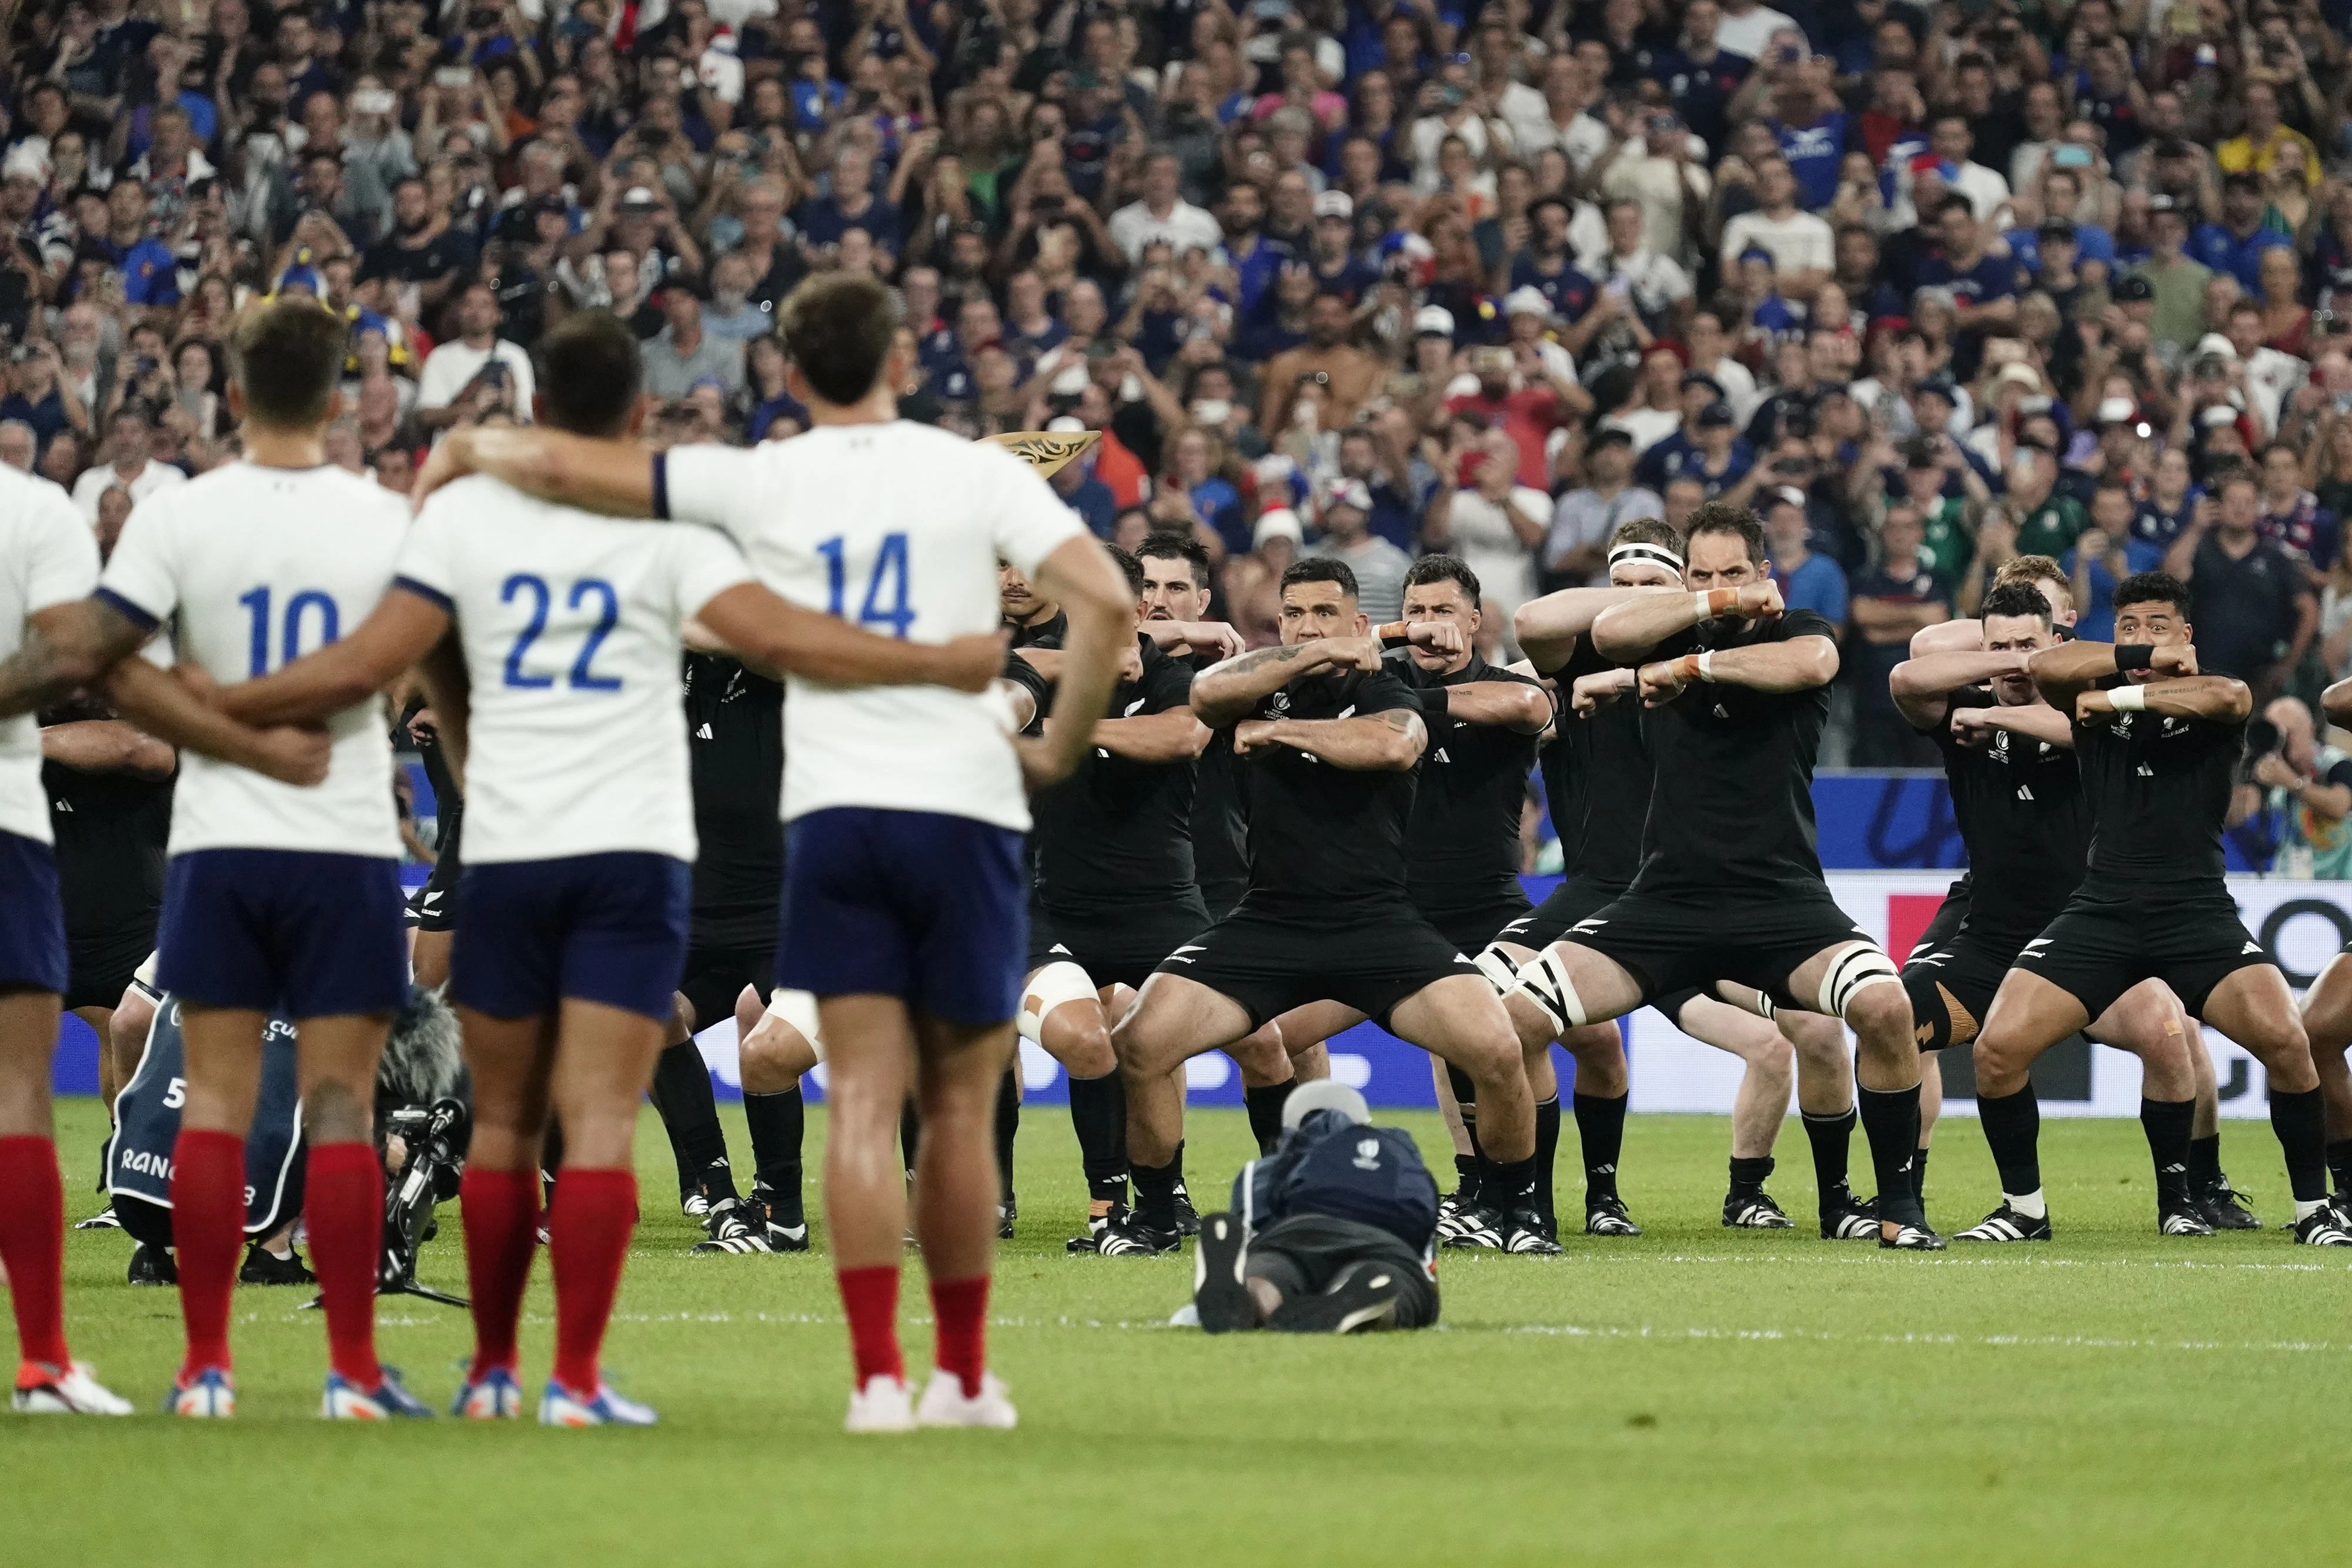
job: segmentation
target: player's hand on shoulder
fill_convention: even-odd
[[[2152,652],[2148,668],[2159,675],[2195,675],[2200,673],[2195,650],[2192,644],[2182,643],[2156,647]]]
[[[1235,756],[1244,756],[1263,747],[1272,745],[1276,721],[1261,719],[1250,719],[1240,722],[1234,728],[1232,744]]]
[[[254,747],[254,769],[278,781],[300,787],[314,787],[327,778],[331,747],[331,738],[323,728],[281,726],[257,732]]]
[[[1009,631],[1000,631],[960,636],[940,646],[934,678],[936,684],[974,695],[988,690],[1003,668],[1010,638]]]

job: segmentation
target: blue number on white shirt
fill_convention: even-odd
[[[509,687],[544,688],[554,685],[552,675],[527,675],[522,669],[522,662],[531,644],[544,630],[551,599],[545,580],[534,575],[516,572],[502,584],[501,603],[511,603],[519,591],[529,591],[534,599],[530,622],[518,636],[505,661],[505,683]]]
[[[905,640],[916,614],[909,602],[908,536],[901,531],[884,535],[857,617],[861,624],[888,626],[894,637]],[[828,614],[845,619],[845,538],[838,536],[819,544],[815,549],[826,559],[828,575]],[[894,600],[887,608],[882,602],[887,577]]]
[[[321,591],[310,590],[298,592],[286,603],[279,642],[279,665],[289,664],[300,656],[300,635],[305,613],[314,609],[318,611],[320,626],[320,646],[335,642],[339,636],[339,610],[332,597]],[[247,610],[249,618],[248,668],[250,678],[258,679],[270,670],[269,647],[271,590],[264,584],[239,597],[238,602]]]
[[[579,610],[583,597],[592,593],[602,598],[603,609],[599,620],[586,638],[570,674],[570,684],[574,689],[616,691],[624,685],[619,678],[594,675],[591,672],[591,664],[603,642],[615,627],[620,612],[617,595],[611,583],[595,578],[575,580],[568,600],[568,608]]]

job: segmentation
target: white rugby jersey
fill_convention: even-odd
[[[447,485],[426,502],[399,558],[395,583],[450,610],[457,622],[470,681],[464,857],[470,865],[536,860],[637,850],[691,861],[697,855],[686,719],[679,697],[679,624],[727,590],[754,580],[740,552],[716,530],[621,521],[541,501],[485,476]]]
[[[409,518],[404,497],[333,465],[295,471],[236,462],[153,495],[135,507],[100,577],[100,595],[142,623],[173,622],[178,653],[225,687],[271,673],[360,625],[386,591]],[[328,778],[315,789],[293,786],[191,752],[183,755],[169,842],[172,854],[217,848],[274,849],[394,858],[402,852],[393,802],[392,755],[381,705],[373,695],[331,716],[327,724],[332,744]]]
[[[793,441],[744,450],[702,445],[671,450],[656,507],[667,516],[720,526],[737,541],[759,578],[782,597],[881,633],[938,643],[1002,624],[996,567],[1001,557],[1026,574],[1084,527],[1033,467],[1007,451],[904,420],[887,423],[817,427]],[[959,815],[1024,831],[1031,823],[1003,699],[934,686],[837,687],[793,677],[786,705],[782,813],[787,821],[827,807],[861,806]]]
[[[94,534],[63,490],[0,464],[0,661],[13,655],[22,644],[26,618],[36,612],[87,597],[98,580],[100,558]],[[47,795],[41,782],[41,748],[36,716],[29,713],[0,721],[0,830],[46,843],[53,842]]]

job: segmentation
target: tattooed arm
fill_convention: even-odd
[[[47,706],[73,690],[94,684],[119,661],[135,651],[146,639],[151,628],[142,627],[102,599],[88,598],[54,605],[27,616],[22,643],[0,667],[0,717],[8,717]]]
[[[1323,720],[1245,720],[1235,727],[1233,749],[1240,757],[1265,746],[1285,745],[1345,769],[1407,771],[1415,766],[1426,744],[1425,728],[1418,714],[1400,707],[1357,717]]]
[[[1381,643],[1373,637],[1357,638],[1322,638],[1256,651],[1218,664],[1196,675],[1192,690],[1192,706],[1196,716],[1213,729],[1229,727],[1243,719],[1265,697],[1304,674],[1331,667],[1375,672],[1381,667]]]

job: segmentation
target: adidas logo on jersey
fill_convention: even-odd
[[[709,723],[705,722],[695,733],[695,738],[707,740],[714,738],[712,728]]]
[[[2020,786],[2017,791],[2017,798],[2021,800],[2032,801],[2035,799],[2029,786]]]
[[[1450,763],[1450,758],[1442,745],[1434,754],[1434,760],[1443,763]]]
[[[2142,762],[2136,767],[2135,773],[2137,777],[2147,778],[2156,777],[2153,768],[2147,762]]]
[[[2261,954],[2263,950],[2259,942],[2249,940],[2242,950],[2242,956]]]
[[[1134,716],[1145,704],[1148,698],[1139,697],[1124,709],[1124,716]]]

